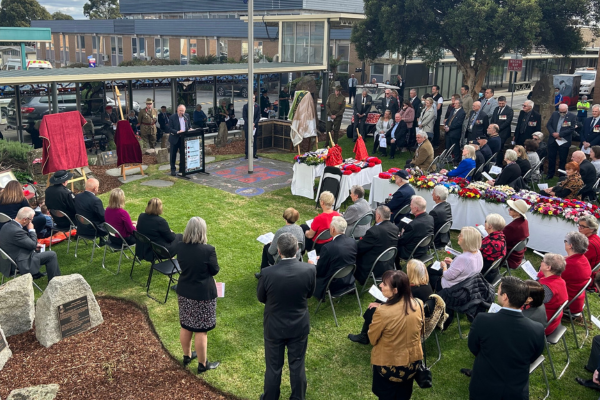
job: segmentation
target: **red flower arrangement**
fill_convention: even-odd
[[[370,164],[372,163],[376,165],[377,165],[381,164],[381,160],[379,158],[375,157],[370,157],[366,158],[366,160],[369,164],[370,168],[371,166]]]
[[[381,172],[378,177],[381,179],[390,179],[392,176],[392,174],[388,172]]]
[[[464,178],[457,177],[449,180],[452,183],[454,183],[461,187],[461,189],[464,188],[470,184],[471,183]]]
[[[479,190],[472,188],[462,188],[458,193],[459,197],[467,198],[472,199],[477,199],[481,198],[481,193]]]

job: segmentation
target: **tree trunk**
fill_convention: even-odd
[[[471,64],[470,58],[464,59],[455,55],[456,60],[457,58],[457,63],[460,69],[463,74],[463,84],[468,85],[470,89],[471,94],[474,98],[478,98],[479,91],[480,91],[483,84],[485,78],[490,68],[490,66],[484,63],[474,64],[478,66],[476,67]]]

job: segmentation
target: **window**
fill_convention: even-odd
[[[323,63],[324,43],[324,22],[283,22],[283,46],[282,50],[283,54],[282,61],[286,62],[303,63]]]
[[[189,60],[189,56],[188,39],[180,39],[180,61],[181,65],[185,65],[188,64]]]
[[[81,50],[85,50],[85,37],[84,35],[80,35],[79,37],[78,35],[79,45],[79,49]]]
[[[123,54],[123,41],[122,37],[118,37],[117,39],[118,53],[121,57]]]
[[[167,38],[155,38],[155,58],[160,59],[164,58],[167,59],[169,58],[169,42]]]
[[[349,62],[349,54],[350,48],[349,44],[338,44],[337,47],[336,57],[340,58],[340,61],[345,62]],[[337,68],[338,73],[348,73],[349,71],[349,65],[347,64],[342,64]]]
[[[138,58],[137,42],[137,38],[132,38],[132,57],[135,58],[133,59]]]
[[[92,36],[92,48],[94,52],[97,51],[98,47],[99,39],[97,36]]]
[[[115,55],[116,53],[116,39],[115,37],[111,37],[111,54]]]

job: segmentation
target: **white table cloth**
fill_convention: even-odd
[[[577,230],[576,224],[558,217],[543,217],[539,214],[527,213],[530,233],[528,247],[532,249],[544,252],[552,252],[565,255],[564,244],[563,240],[567,232]],[[451,206],[453,218],[452,230],[459,230],[465,226],[483,225],[487,215],[493,213],[501,214],[508,224],[513,220],[509,215],[506,204],[500,203],[492,203],[481,200],[464,199],[455,194],[450,194],[447,200]],[[371,185],[369,200],[371,207],[375,208],[377,202],[384,202],[389,195],[397,190],[397,186],[386,179],[375,177]],[[413,187],[416,194],[426,199],[428,213],[435,206],[431,190],[419,189]]]

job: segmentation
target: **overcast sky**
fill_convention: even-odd
[[[51,14],[57,11],[60,11],[66,14],[71,15],[75,19],[86,19],[83,14],[83,6],[88,0],[38,0],[40,4],[46,8]]]

